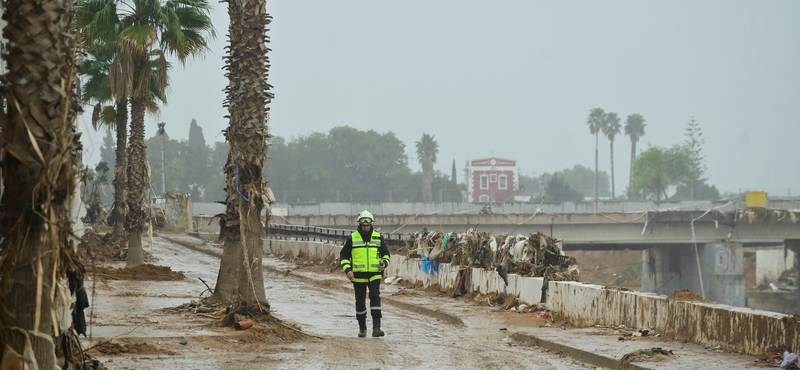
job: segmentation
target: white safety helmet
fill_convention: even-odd
[[[373,216],[369,211],[365,210],[359,214],[357,218],[357,223],[361,225],[369,225],[373,224],[374,220]]]

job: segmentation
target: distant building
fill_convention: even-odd
[[[519,176],[515,170],[517,161],[493,157],[473,160],[468,160],[464,169],[465,177],[465,182],[467,187],[465,199],[474,202],[501,202],[513,200],[518,193]]]

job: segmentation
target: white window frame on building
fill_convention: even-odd
[[[485,174],[484,174],[480,176],[480,189],[488,189],[489,180],[489,176]]]
[[[490,174],[490,179],[488,180],[492,183],[497,182],[497,174]]]
[[[507,175],[503,174],[499,176],[498,187],[500,189],[507,189]]]
[[[479,202],[484,203],[488,203],[490,199],[489,200],[489,195],[484,194],[479,196]]]

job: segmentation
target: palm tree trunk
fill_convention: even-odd
[[[598,174],[599,168],[599,130],[597,134],[596,132],[596,139],[595,162],[595,170],[594,183],[595,197],[595,201],[598,200],[599,196],[599,186],[598,188],[599,182]]]
[[[131,100],[131,129],[128,150],[128,159],[127,174],[128,186],[127,199],[128,211],[126,219],[126,224],[128,243],[127,266],[130,267],[144,264],[141,235],[147,215],[144,206],[145,192],[149,183],[146,161],[146,150],[144,142],[144,130],[145,96],[133,96]],[[134,56],[134,76],[133,81],[140,81],[145,78],[149,78],[149,72],[147,68],[148,59],[146,54],[139,54]]]
[[[0,347],[22,354],[29,339],[38,369],[52,369],[56,367],[54,320],[52,316],[55,285],[67,268],[61,258],[64,249],[74,246],[67,234],[72,231],[69,216],[71,197],[75,188],[76,148],[77,141],[73,134],[76,107],[73,93],[75,86],[73,45],[69,25],[72,2],[6,0],[3,17],[7,22],[3,34],[8,40],[4,57],[8,71],[2,76],[7,112],[0,111],[4,118],[3,147],[6,152],[2,165],[6,188],[2,212],[3,248],[0,267]]]
[[[612,189],[611,195],[612,199],[615,199],[615,186],[614,165],[614,152],[613,147],[614,149],[614,143],[613,139],[611,140],[610,140],[611,162],[611,181]]]
[[[432,195],[432,164],[430,163],[430,159],[426,158],[423,162],[423,179],[422,177],[423,183],[423,202],[428,202],[432,201],[433,196]]]
[[[632,185],[632,179],[633,173],[632,171],[636,155],[636,141],[632,140],[631,151],[631,159],[629,173],[629,184],[628,188],[630,192],[630,190]]]
[[[240,261],[242,261],[243,255],[240,250],[240,237],[238,208],[239,196],[236,190],[236,178],[231,154],[229,149],[228,160],[223,170],[226,176],[226,212],[220,216],[220,240],[223,246],[223,250],[216,284],[211,299],[217,302],[230,302],[236,293],[240,268]]]
[[[113,182],[114,188],[114,203],[112,213],[112,217],[114,221],[114,230],[113,235],[118,238],[124,238],[124,229],[126,208],[125,198],[127,162],[126,149],[127,151],[127,140],[128,108],[127,110],[128,98],[116,102],[116,165],[114,171],[114,178]]]
[[[237,204],[227,203],[228,211],[236,208],[240,239],[239,270],[236,290],[245,300],[264,302],[266,298],[261,260],[263,247],[263,237],[269,233],[263,226],[269,224],[269,211],[264,224],[262,224],[261,213],[267,200],[267,184],[263,177],[267,150],[266,140],[270,137],[265,120],[269,116],[267,105],[273,96],[269,91],[271,86],[267,83],[268,67],[267,49],[261,49],[269,40],[266,35],[266,27],[272,18],[264,11],[266,4],[264,0],[254,1],[228,0],[230,22],[229,31],[230,43],[229,54],[225,59],[229,74],[226,104],[230,114],[230,123],[226,134],[231,146],[232,165],[235,172],[235,193],[228,191],[228,203],[235,198]]]

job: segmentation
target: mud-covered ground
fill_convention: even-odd
[[[353,298],[339,289],[326,289],[324,285],[309,284],[289,273],[265,273],[265,283],[273,317],[283,322],[261,320],[248,330],[240,331],[221,325],[217,308],[199,313],[187,308],[177,308],[201,297],[207,289],[199,278],[212,285],[216,280],[218,259],[156,237],[150,251],[160,267],[141,273],[125,274],[124,262],[106,262],[87,274],[86,285],[92,305],[87,311],[90,338],[81,339],[85,348],[109,369],[370,369],[378,368],[475,369],[512,368],[560,369],[595,368],[577,360],[511,340],[504,324],[516,317],[508,312],[490,321],[471,316],[470,323],[480,321],[481,325],[454,326],[434,318],[384,304],[383,328],[387,335],[382,338],[357,338]],[[348,284],[338,276],[329,283],[331,287]],[[383,293],[388,297],[398,293],[397,287],[384,287],[395,291]],[[300,331],[322,338],[303,335]]]

